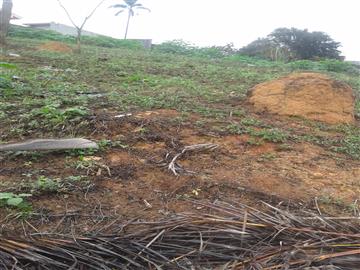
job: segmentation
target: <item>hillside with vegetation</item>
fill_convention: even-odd
[[[188,211],[206,215],[208,208],[194,202],[218,200],[244,204],[264,209],[264,202],[275,205],[281,203],[290,208],[305,209],[341,216],[359,215],[360,175],[360,79],[358,67],[344,61],[324,59],[318,61],[302,60],[288,62],[274,61],[242,55],[230,46],[201,48],[179,41],[166,42],[146,51],[136,42],[100,37],[83,37],[82,54],[42,50],[42,45],[52,41],[60,42],[74,49],[74,38],[60,35],[53,32],[14,27],[10,31],[8,46],[0,61],[0,144],[43,138],[86,138],[98,143],[100,149],[39,152],[0,152],[0,235],[24,234],[29,235],[41,233],[83,235],[89,232],[107,232],[117,221],[142,220],[155,220]],[[352,86],[356,96],[356,123],[352,125],[331,125],[296,117],[285,117],[255,112],[248,102],[248,91],[257,84],[287,75],[295,71],[320,72]]]

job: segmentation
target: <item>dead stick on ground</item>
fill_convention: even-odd
[[[180,153],[176,154],[169,164],[168,167],[169,170],[173,172],[175,176],[179,175],[178,171],[179,169],[177,165],[176,164],[177,159],[187,152],[201,151],[208,150],[213,150],[217,148],[219,146],[216,144],[198,144],[196,145],[186,146]]]

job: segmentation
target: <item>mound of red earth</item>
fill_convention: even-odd
[[[320,121],[332,124],[351,123],[355,121],[354,117],[355,97],[352,88],[348,85],[342,82],[332,79],[325,75],[317,73],[294,73],[285,77],[256,85],[250,92],[249,102],[253,105],[256,111],[261,112],[266,112],[280,115],[293,116],[299,116],[308,119]]]
[[[72,48],[69,46],[63,43],[59,42],[48,42],[43,44],[38,47],[39,50],[53,51],[56,52],[69,53],[73,52]]]

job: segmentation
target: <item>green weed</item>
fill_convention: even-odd
[[[58,178],[54,179],[43,176],[39,176],[33,187],[33,189],[37,192],[46,192],[44,193],[51,192],[58,192],[58,191],[61,187],[61,179]]]
[[[279,129],[275,128],[272,128],[270,129],[255,130],[251,129],[249,133],[249,134],[253,136],[259,137],[264,140],[277,143],[284,143],[288,140],[289,136],[287,133]]]
[[[14,207],[20,209],[27,208],[28,206],[28,205],[24,200],[24,198],[32,196],[32,194],[17,194],[11,193],[5,192],[7,193],[2,192],[1,194],[0,192],[0,206]]]

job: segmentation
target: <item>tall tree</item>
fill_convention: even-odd
[[[57,0],[62,9],[64,10],[68,18],[74,27],[76,28],[77,32],[76,40],[77,46],[76,52],[80,53],[81,51],[81,42],[82,32],[85,25],[88,20],[92,17],[95,12],[106,0],[101,0],[89,14],[90,15],[86,16],[81,25],[76,24],[68,11],[65,7],[60,0]]]
[[[306,29],[303,30],[294,28],[289,29],[287,28],[278,28],[271,33],[268,37],[271,41],[275,42],[278,46],[282,48],[286,48],[290,51],[294,58],[299,59],[329,58],[340,59],[340,51],[337,49],[342,45],[338,42],[335,42],[328,34],[321,32],[310,32]]]
[[[275,42],[267,38],[260,38],[256,40],[245,46],[238,51],[241,55],[242,54],[250,56],[255,56],[267,59],[276,61],[281,60],[286,60],[290,58],[290,53],[287,48],[283,47],[279,47]]]
[[[274,60],[288,60],[311,59],[327,58],[334,59],[343,59],[340,55],[341,52],[337,49],[342,45],[340,43],[333,40],[328,34],[321,32],[310,32],[306,29],[303,30],[294,28],[278,28],[266,37],[254,41],[248,45],[240,49],[239,53],[252,56],[257,56]]]
[[[143,4],[138,3],[138,0],[123,0],[124,2],[124,4],[117,4],[110,6],[110,8],[114,8],[121,9],[114,15],[117,16],[123,12],[126,11],[128,12],[128,16],[127,21],[125,34],[124,39],[127,39],[128,30],[129,26],[130,18],[134,16],[135,14],[135,10],[138,9],[146,10],[150,12],[150,9],[147,8],[142,5]]]
[[[3,0],[1,12],[0,10],[0,44],[5,44],[8,31],[9,28],[13,5],[12,0]]]

